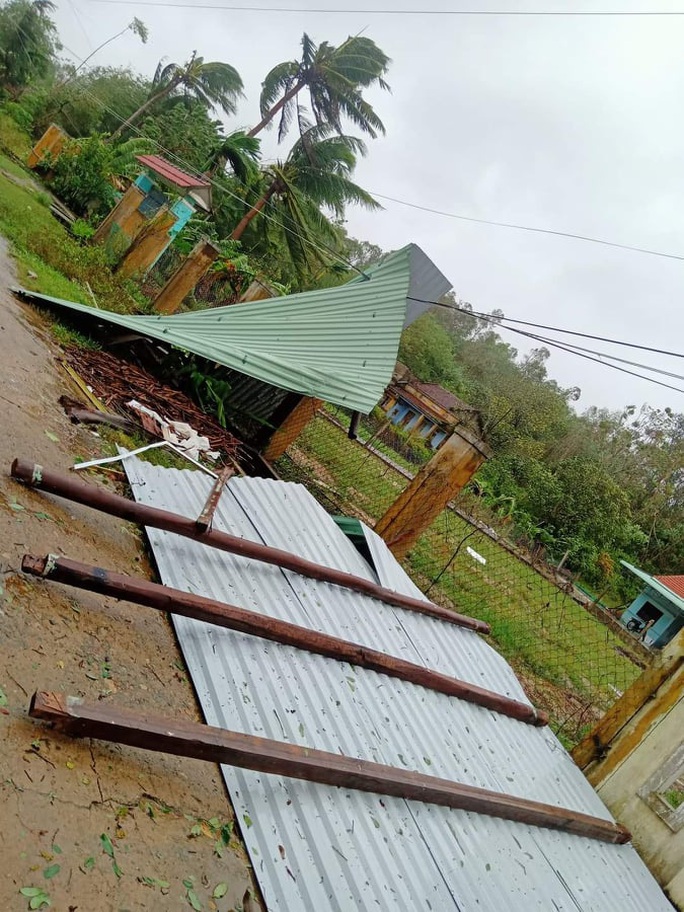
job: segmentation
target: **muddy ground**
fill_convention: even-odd
[[[31,694],[36,690],[60,691],[125,707],[200,720],[199,710],[167,617],[149,610],[22,576],[19,570],[23,553],[58,553],[125,572],[150,576],[140,531],[118,520],[21,487],[8,476],[11,460],[20,455],[52,467],[67,469],[77,458],[100,454],[102,441],[90,431],[71,425],[58,405],[59,396],[75,392],[56,360],[59,354],[45,319],[15,300],[6,288],[17,281],[4,243],[0,250],[0,570],[0,906],[4,912],[37,908],[41,897],[20,892],[44,891],[54,912],[120,912],[201,909],[222,912],[259,907],[246,893],[255,889],[245,854],[233,831],[233,814],[217,765],[103,743],[60,736],[26,715]]]

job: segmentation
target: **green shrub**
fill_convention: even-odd
[[[57,158],[48,158],[43,167],[50,172],[50,185],[63,202],[79,214],[106,213],[115,203],[115,191],[109,180],[111,173],[111,150],[99,136],[92,136],[82,140],[68,142]]]

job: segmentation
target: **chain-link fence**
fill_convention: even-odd
[[[533,701],[550,713],[555,728],[568,746],[577,741],[628,687],[652,658],[648,650],[623,628],[615,616],[574,587],[572,581],[544,563],[540,557],[508,539],[506,525],[488,510],[468,486],[441,512],[402,559],[407,571],[432,600],[491,623],[493,645],[512,663]],[[350,413],[326,405],[310,420],[276,466],[281,478],[302,482],[330,513],[355,516],[373,527],[406,488],[422,464],[434,454],[393,429],[382,414],[362,418],[356,429],[357,439],[349,439]]]

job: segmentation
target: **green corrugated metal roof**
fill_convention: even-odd
[[[653,589],[684,613],[684,599],[679,596],[653,576],[637,568],[623,559],[619,562],[627,569],[645,582]]]
[[[341,286],[294,295],[176,315],[123,315],[19,289],[22,295],[116,324],[136,333],[157,339],[282,388],[312,396],[366,413],[377,403],[391,378],[407,311],[408,297],[414,293],[416,277],[440,273],[418,246],[411,244],[390,255],[369,272],[370,279],[359,278]]]

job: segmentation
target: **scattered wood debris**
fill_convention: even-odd
[[[206,413],[185,393],[160,382],[152,374],[129,362],[104,351],[70,347],[65,352],[65,360],[83,379],[107,408],[122,415],[131,414],[126,404],[131,400],[138,400],[164,417],[174,421],[183,421],[197,429],[209,439],[212,449],[220,451],[224,457],[234,458],[238,456],[240,442],[212,416]]]

